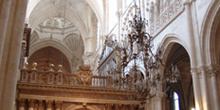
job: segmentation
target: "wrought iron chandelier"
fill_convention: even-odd
[[[111,74],[114,76],[110,76],[116,81],[122,79],[119,77],[123,77],[126,79],[125,82],[125,86],[127,86],[123,89],[129,93],[128,98],[130,100],[135,100],[143,102],[147,100],[146,99],[151,97],[155,95],[157,91],[157,84],[165,82],[172,83],[173,83],[177,82],[179,75],[179,71],[175,65],[171,65],[171,69],[167,69],[164,62],[163,61],[164,50],[160,48],[158,48],[156,52],[153,52],[153,47],[152,43],[153,41],[153,37],[147,32],[146,31],[146,26],[148,25],[148,21],[144,18],[142,18],[140,6],[140,0],[139,3],[139,9],[134,0],[135,4],[135,14],[132,19],[128,21],[128,26],[126,27],[130,28],[130,32],[123,35],[124,39],[121,46],[119,50],[121,59],[120,62],[121,65],[116,65],[118,66],[116,72],[116,74]],[[161,71],[160,70],[161,66],[165,69],[165,73]]]

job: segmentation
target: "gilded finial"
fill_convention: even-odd
[[[60,63],[58,66],[58,72],[62,72],[62,65]]]
[[[24,64],[23,69],[27,69],[28,65],[28,62],[24,62]]]
[[[36,70],[37,64],[35,61],[32,65],[33,66],[33,70]]]
[[[54,71],[53,68],[54,68],[54,64],[50,64],[50,71]]]

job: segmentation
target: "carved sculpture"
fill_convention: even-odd
[[[80,66],[79,71],[77,74],[78,84],[87,85],[91,85],[91,81],[92,77],[91,71],[89,66]]]

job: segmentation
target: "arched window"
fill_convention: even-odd
[[[179,101],[179,95],[175,92],[173,92],[173,100],[174,106],[174,110],[180,110]]]
[[[166,110],[183,110],[183,108],[181,108],[181,104],[182,104],[180,100],[182,97],[180,96],[179,95],[176,91],[177,90],[174,90],[169,84],[166,88],[166,92],[168,96],[166,100],[167,100],[166,105]]]

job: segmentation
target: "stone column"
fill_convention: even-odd
[[[6,34],[8,21],[9,17],[11,2],[11,0],[2,0],[2,2],[0,4],[1,9],[0,12],[0,26],[1,24],[0,29],[0,54],[1,52],[0,57],[0,68],[1,66],[2,59],[3,53],[2,55],[4,48],[4,43]],[[2,94],[3,83],[4,79],[4,75],[2,72],[0,75],[0,98]],[[0,102],[0,106],[1,108],[1,104]]]
[[[18,105],[19,103],[18,108],[20,110],[25,110],[25,99],[18,99]]]
[[[148,97],[147,97],[145,109],[147,110],[151,110],[151,99]]]
[[[61,110],[62,105],[62,101],[55,101],[55,109],[57,110]]]
[[[220,102],[219,101],[219,97],[217,83],[216,78],[217,80],[217,74],[219,73],[218,68],[219,68],[218,65],[215,69],[215,67],[210,67],[207,72],[208,72],[209,75],[211,80],[210,83],[212,85],[210,85],[212,89],[211,90],[209,94],[211,94],[213,99],[212,99],[210,103],[212,103],[212,105],[213,105],[211,109],[218,110],[220,110],[219,104]]]
[[[4,42],[5,43],[0,43],[0,49],[2,57],[1,56],[0,79],[0,92],[1,98],[0,109],[3,110],[10,110],[14,109],[14,105],[15,95],[17,80],[19,64],[21,49],[22,39],[23,35],[24,27],[25,14],[27,5],[27,0],[3,0],[4,2],[0,1],[0,5],[3,6],[1,9],[3,12],[0,18],[0,23],[5,22],[6,24],[3,23],[3,25],[0,30],[5,32],[1,32],[0,42]],[[2,52],[2,47],[4,44],[4,48]],[[5,34],[8,37],[4,37]]]
[[[52,110],[53,106],[51,105],[53,105],[53,101],[49,100],[46,100],[46,108],[47,106],[46,110]]]
[[[35,100],[31,99],[28,99],[28,110],[34,110]]]
[[[195,26],[193,25],[194,19],[192,17],[192,11],[191,13],[192,9],[191,8],[192,4],[191,0],[183,0],[183,3],[185,7],[186,19],[187,26],[188,32],[189,33],[188,38],[185,39],[188,39],[190,46],[189,44],[189,49],[190,47],[192,51],[190,52],[192,55],[192,59],[196,59],[200,54],[196,54],[199,52],[196,52],[196,44],[199,42],[194,39],[199,36],[195,36],[194,32],[194,28]],[[204,105],[201,100],[205,100],[207,99],[202,99],[203,94],[201,94],[204,89],[202,89],[203,84],[200,85],[200,81],[198,79],[197,72],[196,70],[192,70],[191,72],[193,81],[193,87],[194,91],[195,101],[196,110],[201,110],[206,109],[202,107],[206,106],[206,104]],[[197,65],[196,62],[197,61],[192,61],[191,66],[191,67],[195,67]]]
[[[165,95],[165,93],[161,92],[160,92],[156,94],[156,106],[157,110],[163,110],[162,102]]]
[[[191,72],[192,76],[193,88],[195,100],[195,106],[196,110],[202,110],[201,96],[200,87],[199,81],[197,73],[198,72],[194,69],[192,69]]]
[[[9,17],[10,10],[11,4],[11,0],[1,0],[0,7],[1,7],[0,14],[0,26],[1,24],[0,29],[0,53],[3,53],[4,45],[5,38],[6,36],[7,28]],[[0,68],[1,66],[2,54],[0,54]]]
[[[200,84],[201,82],[201,89],[202,101],[203,109],[205,110],[209,110],[210,108],[209,96],[207,84],[207,76],[205,70],[206,72],[205,68],[201,68],[200,71],[201,79]]]

